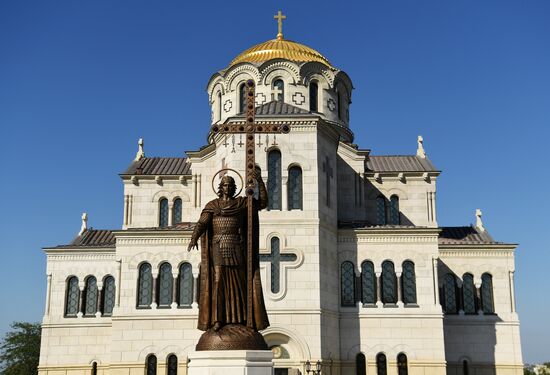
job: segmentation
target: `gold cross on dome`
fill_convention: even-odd
[[[277,15],[274,16],[274,19],[277,19],[278,23],[278,29],[277,40],[281,40],[283,39],[282,26],[282,22],[285,18],[286,20],[286,16],[282,14],[283,13],[279,10]]]

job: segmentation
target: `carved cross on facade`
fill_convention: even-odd
[[[254,171],[256,166],[255,159],[255,134],[268,133],[288,133],[290,129],[289,125],[255,123],[255,84],[253,80],[249,79],[245,84],[246,107],[245,110],[245,124],[228,124],[218,125],[216,124],[211,127],[212,134],[228,134],[245,133],[245,182],[246,186],[244,190],[247,197],[248,214],[247,237],[247,283],[248,287],[247,300],[247,316],[251,317],[253,313],[252,282],[253,284],[253,237],[254,229],[252,225],[254,214],[253,201],[255,190],[255,186]],[[253,328],[253,319],[247,319],[247,326]]]
[[[271,282],[271,292],[275,294],[280,292],[281,268],[282,265],[281,262],[295,262],[297,258],[296,254],[290,253],[281,254],[280,247],[280,239],[274,236],[271,240],[271,254],[260,254],[260,262],[271,262],[271,272],[270,276]]]
[[[326,180],[326,204],[329,208],[330,207],[331,185],[331,180],[333,176],[333,170],[330,164],[329,156],[325,156],[325,160],[323,163],[323,172],[325,172]]]

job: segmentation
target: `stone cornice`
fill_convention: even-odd
[[[88,259],[110,259],[114,257],[115,251],[115,247],[114,245],[110,247],[96,247],[86,246],[80,247],[46,248],[42,248],[48,257],[49,260],[54,260],[63,259],[63,257],[71,257],[71,259],[81,259],[86,257]]]
[[[439,228],[359,228],[355,229],[338,229],[338,243],[356,243],[360,242],[375,243],[430,243],[437,244],[440,230]]]
[[[446,257],[451,258],[455,257],[460,258],[467,256],[480,258],[487,257],[514,257],[515,245],[478,245],[480,244],[472,245],[441,245],[440,243],[439,248],[440,257],[444,258]]]

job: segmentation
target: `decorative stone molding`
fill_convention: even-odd
[[[286,82],[289,83],[296,84],[300,82],[300,74],[298,65],[294,63],[287,60],[279,59],[274,60],[270,60],[263,64],[259,67],[260,77],[258,81],[259,82],[267,86],[270,86],[271,78],[270,80],[271,73],[281,70],[287,72],[289,78],[293,80],[293,82]]]
[[[226,113],[230,111],[232,107],[232,101],[229,99],[227,99],[224,103],[223,108]]]
[[[123,246],[134,245],[186,245],[190,242],[191,232],[189,232],[189,237],[182,238],[180,237],[167,237],[149,238],[145,237],[139,238],[127,238],[121,237],[117,238],[117,245]],[[171,235],[175,235],[172,232]]]
[[[267,99],[265,95],[266,94],[261,93],[257,93],[255,102],[256,106],[259,106],[264,104],[265,102],[266,104]]]
[[[237,77],[242,74],[248,75],[257,82],[261,82],[261,75],[259,70],[254,65],[245,62],[234,66],[227,71],[224,76],[224,80],[225,86],[226,91],[231,91],[236,90],[237,86],[234,82]]]
[[[292,101],[297,105],[302,105],[305,101],[306,98],[304,96],[301,92],[296,92],[292,97]]]
[[[332,112],[336,109],[336,105],[335,101],[331,98],[329,98],[327,102],[327,106],[330,111]]]
[[[329,87],[327,88],[333,88],[335,74],[332,70],[323,64],[318,62],[307,62],[300,67],[300,75],[305,84],[310,84],[308,83],[312,80],[312,76],[317,75],[321,75],[326,81]]]
[[[438,241],[437,236],[429,235],[410,235],[406,236],[400,235],[386,235],[374,236],[366,234],[359,234],[359,233],[355,236],[349,235],[339,234],[338,239],[338,243],[386,243],[391,245],[391,243],[437,243]]]

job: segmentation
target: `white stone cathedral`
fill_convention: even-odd
[[[440,227],[436,218],[436,182],[440,173],[427,156],[420,136],[415,155],[379,156],[354,144],[349,114],[353,85],[350,77],[315,50],[284,38],[280,29],[277,38],[257,45],[238,55],[228,66],[211,77],[206,90],[212,110],[212,125],[244,123],[244,82],[249,79],[256,81],[256,123],[288,124],[290,134],[256,135],[256,158],[269,192],[269,207],[260,213],[260,250],[262,283],[271,326],[262,332],[274,355],[275,374],[305,374],[319,367],[321,374],[396,375],[522,375],[522,360],[519,325],[514,296],[514,245],[495,241],[484,227],[479,209],[474,226]],[[134,160],[120,176],[124,187],[124,207],[122,229],[89,229],[86,214],[82,219],[82,229],[71,243],[47,248],[47,289],[39,371],[40,375],[171,375],[187,373],[188,358],[202,332],[196,328],[200,253],[186,251],[192,230],[204,204],[215,197],[220,168],[232,168],[244,175],[244,143],[242,137],[209,133],[208,144],[181,157],[149,157],[141,140]]]

